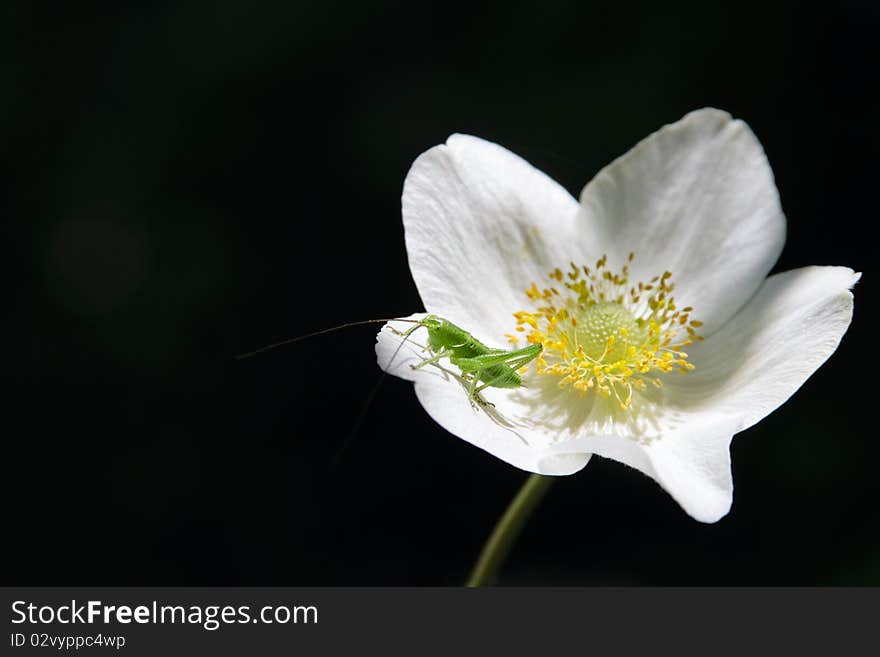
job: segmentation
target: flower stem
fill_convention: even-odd
[[[541,501],[555,478],[533,473],[526,481],[497,523],[492,533],[484,546],[467,582],[467,587],[491,586],[496,580],[500,569],[531,514]]]

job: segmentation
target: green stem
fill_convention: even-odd
[[[543,498],[553,482],[554,477],[536,474],[532,474],[526,481],[497,523],[492,533],[484,546],[467,582],[468,587],[490,586],[495,582],[500,569],[531,514]]]

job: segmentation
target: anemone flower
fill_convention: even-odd
[[[466,387],[474,378],[441,359],[413,370],[433,352],[416,331],[404,340],[405,323],[384,325],[376,342],[381,368],[415,383],[416,395],[428,414],[449,432],[523,470],[544,475],[569,475],[582,469],[594,453],[626,464],[653,478],[696,520],[714,523],[730,510],[733,489],[729,449],[732,436],[756,423],[786,401],[835,350],[852,319],[852,287],[860,276],[847,267],[813,266],[768,276],[785,242],[785,221],[771,170],[760,143],[746,124],[714,109],[702,109],[658,131],[603,169],[581,192],[579,202],[552,179],[503,147],[471,136],[455,135],[417,158],[405,179],[402,204],[405,239],[411,272],[426,310],[469,332],[488,347],[513,349],[540,343],[542,353],[520,369],[522,385],[512,388],[486,387],[475,404]]]

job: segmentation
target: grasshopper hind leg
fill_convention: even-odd
[[[524,444],[528,446],[529,442],[516,430],[511,422],[497,411],[495,405],[484,398],[480,392],[476,392],[471,396],[469,392],[472,385],[472,380],[473,375],[465,375],[459,374],[444,367],[438,363],[432,363],[432,366],[456,380],[469,394],[469,401],[472,408],[478,413],[481,409],[493,423],[506,430],[512,433]]]
[[[472,396],[469,397],[470,402],[472,407],[476,409],[478,406],[482,408],[490,408],[494,409],[495,405],[485,399],[479,391],[475,391]]]

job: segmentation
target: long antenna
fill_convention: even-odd
[[[329,468],[331,472],[337,468],[342,457],[349,447],[366,418],[367,413],[373,402],[393,363],[416,328],[403,332],[403,338],[396,348],[375,384],[368,395],[354,423],[343,442],[335,454]],[[421,325],[423,321],[404,318],[390,318],[388,319],[374,319],[351,322],[313,332],[268,345],[247,353],[236,356],[236,360],[244,359],[275,348],[345,328],[362,325],[395,321],[417,324]]]
[[[389,318],[387,319],[374,319],[351,322],[313,332],[285,340],[262,347],[253,351],[237,355],[234,359],[241,360],[256,355],[260,353],[303,340],[336,331],[344,328],[375,323],[386,323],[392,321],[415,323],[421,323],[415,320],[400,318]]]
[[[386,366],[382,368],[381,374],[370,391],[355,421],[342,443],[334,455],[328,470],[332,472],[338,467],[344,454],[349,448],[357,434],[363,424],[381,386],[387,376],[392,364],[412,333],[408,331],[393,353]]]

